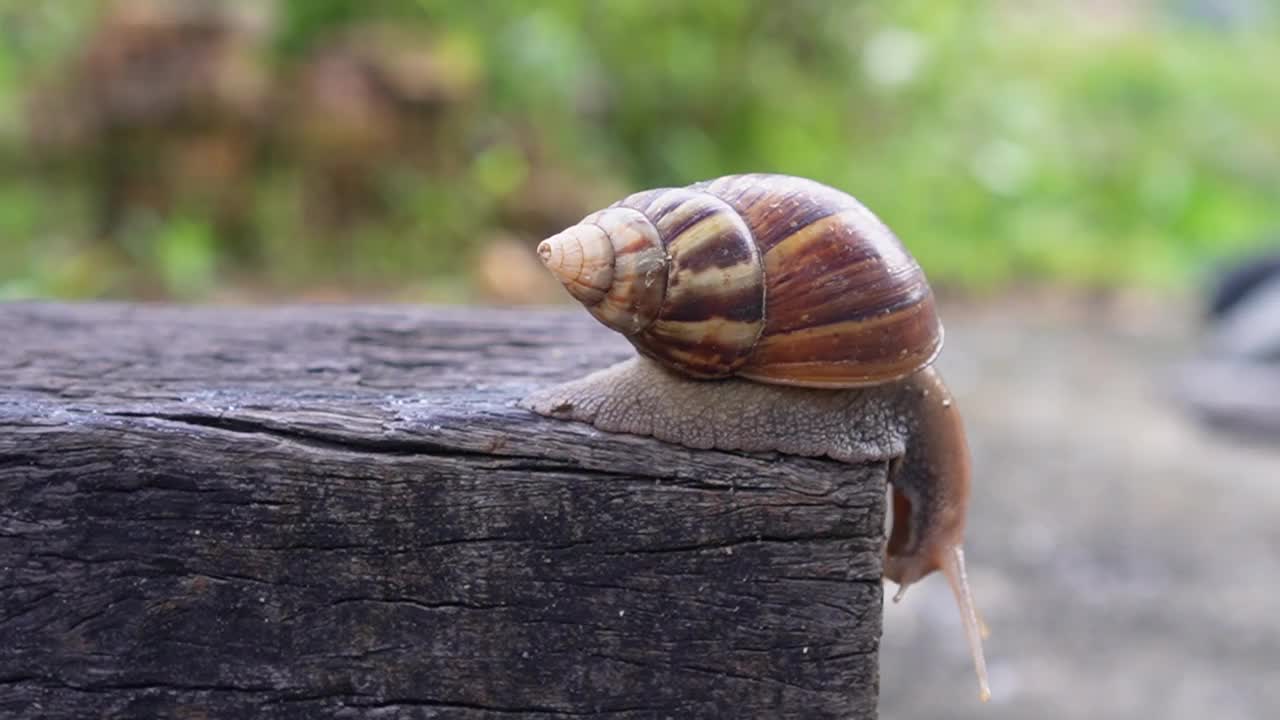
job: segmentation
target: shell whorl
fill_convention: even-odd
[[[633,195],[543,242],[538,251],[554,274],[602,323],[624,334],[642,354],[700,379],[730,376],[745,364],[764,327],[764,282],[758,249],[748,227],[733,208],[711,194],[686,189],[667,189]],[[612,267],[611,275],[602,266]]]
[[[699,379],[738,375],[768,383],[815,387],[850,387],[883,383],[910,375],[934,360],[942,345],[942,331],[930,289],[918,264],[880,220],[850,195],[813,181],[783,175],[741,175],[724,177],[683,188],[638,192],[542,243],[538,250],[552,272],[601,322],[625,335],[642,354]]]
[[[641,332],[655,321],[661,308],[667,287],[666,255],[659,232],[646,217],[637,211],[624,208],[610,208],[588,215],[583,221],[544,241],[538,246],[538,253],[548,268],[577,299],[603,324],[627,336]]]

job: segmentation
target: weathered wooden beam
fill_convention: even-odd
[[[531,388],[582,374],[628,355],[627,344],[579,313],[383,308],[200,309],[122,305],[11,304],[0,307],[0,717],[871,718],[875,715],[885,468],[799,458],[696,451],[534,416],[513,404]]]

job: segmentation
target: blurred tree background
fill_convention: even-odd
[[[1264,0],[860,2],[701,0],[564,0],[557,2],[409,0],[0,0],[0,298],[40,296],[238,300],[333,297],[519,302],[560,299],[531,254],[536,241],[630,191],[745,171],[783,172],[813,177],[858,195],[893,227],[939,285],[981,291],[1040,281],[1087,287],[1185,285],[1212,261],[1262,243],[1280,222],[1280,16]]]

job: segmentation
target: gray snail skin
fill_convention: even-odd
[[[650,190],[632,195],[544,241],[537,250],[550,271],[600,322],[624,335],[641,356],[568,383],[536,392],[519,404],[538,414],[588,423],[604,431],[642,435],[694,448],[820,456],[850,463],[888,462],[894,518],[887,542],[884,575],[899,585],[896,602],[913,583],[940,569],[956,597],[983,698],[990,698],[981,641],[984,633],[967,580],[962,544],[970,487],[970,459],[961,416],[933,364],[944,339],[932,292],[920,267],[889,229],[853,197],[817,182],[787,175],[727,175],[684,188]]]

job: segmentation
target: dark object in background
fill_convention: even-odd
[[[351,27],[311,49],[297,66],[277,80],[280,100],[274,123],[278,141],[291,153],[302,170],[305,222],[309,232],[334,244],[361,221],[387,214],[385,187],[389,169],[409,168],[444,177],[458,177],[469,159],[463,142],[467,108],[480,93],[479,71],[468,56],[436,41],[430,32],[372,22]]]
[[[1240,302],[1254,297],[1259,289],[1280,277],[1280,250],[1270,254],[1265,254],[1232,266],[1223,272],[1216,285],[1212,290],[1207,310],[1210,321],[1215,321],[1235,309]]]
[[[252,13],[220,3],[161,0],[114,0],[104,6],[81,51],[66,64],[61,79],[37,91],[31,101],[29,130],[33,144],[46,160],[84,157],[89,163],[88,173],[94,177],[95,231],[101,240],[117,243],[124,227],[138,217],[197,209],[213,217],[219,234],[229,239],[234,254],[249,255],[250,247],[246,236],[250,209],[250,184],[257,129],[265,114],[269,80],[259,57],[267,29],[266,21]]]
[[[1213,357],[1269,365],[1280,373],[1280,251],[1257,256],[1225,270],[1211,294],[1207,316],[1208,324],[1205,351]]]
[[[1183,371],[1183,398],[1202,419],[1215,427],[1256,438],[1280,439],[1280,251],[1270,251],[1236,264],[1223,272],[1209,294],[1206,310],[1206,326],[1199,355]]]

